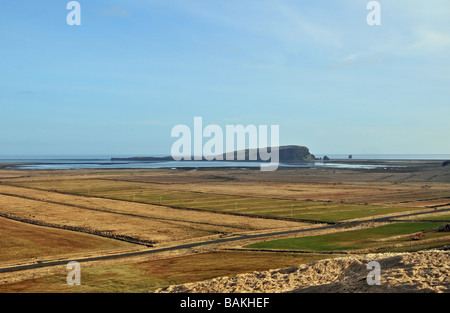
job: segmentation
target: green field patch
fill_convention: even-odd
[[[20,184],[24,186],[50,190],[55,190],[80,195],[95,196],[117,200],[132,201],[149,204],[170,206],[181,208],[191,208],[217,212],[244,214],[256,216],[263,216],[279,218],[288,218],[328,222],[339,222],[351,219],[374,217],[394,213],[416,210],[421,208],[396,207],[354,204],[307,201],[299,201],[287,199],[279,199],[234,195],[212,194],[188,191],[166,190],[163,186],[156,188],[145,183],[92,179],[87,180],[51,181],[36,181]]]
[[[265,249],[279,249],[294,250],[317,251],[346,251],[363,249],[383,246],[388,243],[379,239],[386,239],[390,237],[410,234],[438,228],[440,224],[430,223],[394,223],[373,228],[347,231],[323,235],[294,238],[275,240],[257,243],[247,246],[248,248]],[[402,240],[411,240],[409,237]]]

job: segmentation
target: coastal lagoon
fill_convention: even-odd
[[[224,168],[260,168],[261,162],[235,161],[152,161],[118,160],[111,160],[111,157],[103,156],[34,156],[32,157],[8,157],[0,158],[0,163],[6,168],[42,170],[88,169],[138,169],[167,168],[205,168],[209,167]],[[343,155],[330,155],[330,161],[319,160],[312,162],[289,164],[280,163],[279,168],[293,167],[302,168],[327,168],[372,169],[391,167],[401,167],[405,165],[393,164],[389,164],[389,160],[393,162],[398,161],[431,160],[446,160],[450,159],[450,155],[354,155],[352,160]],[[317,155],[318,158],[322,158],[322,155]]]

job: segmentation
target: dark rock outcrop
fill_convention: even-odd
[[[308,162],[316,160],[315,156],[311,154],[308,148],[303,146],[288,145],[290,146],[282,146],[278,147],[279,151],[279,162],[284,163],[295,163]],[[111,158],[112,161],[130,161],[143,162],[141,161],[150,162],[171,161],[174,159],[170,156],[165,157],[143,157],[121,158]],[[248,149],[239,151],[244,154],[245,158],[246,159],[240,161],[253,161],[261,162],[262,161],[259,149]],[[233,161],[239,161],[237,157],[238,153],[237,151],[233,151],[235,152],[227,153],[222,155],[224,161],[228,160]],[[271,151],[269,147],[267,150],[269,154]],[[275,161],[273,160],[267,160],[270,161]]]
[[[316,159],[314,155],[312,155],[307,147],[303,146],[297,146],[292,145],[288,146],[282,146],[278,147],[279,158],[279,162],[284,163],[299,163],[313,161]],[[238,153],[241,152],[245,155],[245,161],[253,161],[262,162],[266,160],[261,159],[261,155],[259,149],[247,149],[245,150],[235,151],[231,153],[224,154],[223,157],[224,160],[238,160]],[[271,153],[271,149],[267,148],[268,153]],[[266,150],[262,148],[263,152]]]

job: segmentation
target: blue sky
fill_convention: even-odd
[[[381,0],[381,26],[369,26],[366,21],[368,1],[354,0],[285,1],[247,0],[179,0],[81,1],[81,26],[69,26],[66,22],[68,1],[19,0],[1,2],[0,8],[0,155],[27,154],[125,154],[132,155],[169,154],[172,143],[171,128],[178,124],[192,125],[195,116],[202,116],[204,124],[280,125],[280,144],[306,145],[315,154],[424,153],[449,153],[450,123],[450,2],[446,0]]]

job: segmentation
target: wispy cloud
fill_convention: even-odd
[[[307,42],[337,48],[342,46],[340,35],[336,30],[328,27],[323,23],[314,22],[302,13],[296,8],[279,3],[270,9],[277,13],[279,19],[277,24],[273,24],[272,34],[277,37],[292,42]]]
[[[409,48],[416,51],[427,52],[444,52],[444,50],[447,55],[450,47],[450,34],[427,29],[421,29],[416,32],[416,40]]]
[[[336,48],[342,45],[339,33],[334,29],[323,24],[315,21],[295,6],[273,1],[258,1],[256,6],[251,2],[237,2],[231,7],[224,7],[222,11],[215,7],[212,8],[204,5],[193,6],[189,6],[185,8],[187,12],[217,25],[217,24],[243,32],[248,33],[252,33],[264,37],[268,37],[284,43],[297,45],[300,44],[312,44],[323,45]]]
[[[353,53],[337,61],[338,62],[334,64],[329,68],[333,69],[336,69],[346,67],[356,63],[356,61],[360,58],[361,54],[359,53]]]
[[[16,94],[23,95],[31,95],[36,93],[36,92],[29,90],[21,90],[16,92],[18,93]]]
[[[113,17],[128,18],[132,16],[132,13],[128,9],[120,7],[109,7],[111,8],[107,8],[100,10],[100,14],[105,17]]]

